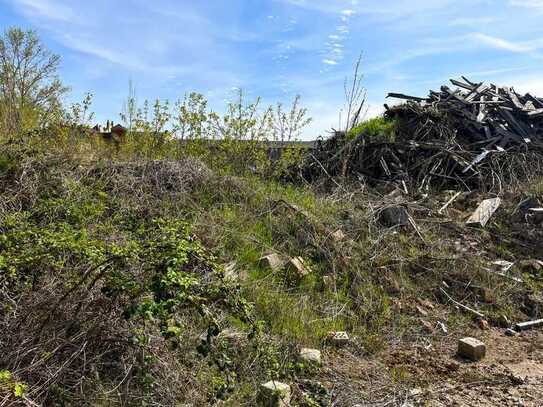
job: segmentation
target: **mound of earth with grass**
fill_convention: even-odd
[[[263,384],[272,381],[287,384],[291,406],[418,405],[540,405],[543,397],[543,330],[539,328],[506,337],[506,330],[518,322],[543,318],[543,228],[537,209],[543,201],[543,180],[501,188],[501,204],[484,228],[467,227],[466,220],[484,199],[496,197],[480,192],[432,191],[422,194],[344,182],[325,189],[320,185],[295,185],[253,175],[227,173],[197,159],[115,157],[94,150],[91,161],[85,149],[47,145],[40,148],[20,142],[0,145],[0,405],[195,405],[256,405],[263,402]],[[456,356],[458,339],[470,336],[485,342],[487,357],[475,363]]]

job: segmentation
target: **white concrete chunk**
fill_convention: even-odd
[[[303,361],[311,363],[316,365],[320,365],[321,363],[321,353],[319,350],[315,349],[306,348],[302,348],[300,352],[300,359]]]
[[[291,389],[289,385],[280,382],[274,381],[270,381],[265,383],[260,386],[260,390],[258,398],[259,405],[263,407],[290,407]]]
[[[291,272],[296,274],[297,277],[301,278],[305,276],[311,272],[310,268],[306,265],[304,260],[300,257],[294,257],[296,258],[291,258],[288,262],[286,266],[286,269]]]
[[[283,266],[284,265],[284,261],[282,259],[278,254],[273,253],[267,255],[260,258],[259,263],[261,267],[272,271],[276,271],[280,270]]]
[[[469,359],[473,361],[478,361],[485,357],[486,351],[486,345],[482,342],[474,338],[466,337],[467,338],[460,339],[458,343],[458,355],[465,358]]]
[[[328,338],[331,343],[337,346],[341,346],[347,344],[349,341],[349,336],[347,332],[341,331],[334,331],[328,333]]]

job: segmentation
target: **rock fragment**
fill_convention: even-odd
[[[311,272],[310,268],[306,265],[304,259],[301,257],[290,258],[285,267],[287,271],[292,273],[298,278],[302,278],[307,275]]]
[[[315,349],[306,348],[302,348],[299,355],[301,360],[308,363],[316,365],[320,365],[321,363],[321,353],[319,350]]]
[[[341,331],[331,331],[333,332],[329,332],[327,338],[329,342],[336,346],[341,346],[346,345],[349,341],[349,336],[347,332]]]
[[[486,345],[478,339],[467,337],[459,340],[458,345],[458,355],[465,358],[469,359],[473,361],[478,361],[485,357],[486,353]]]
[[[266,407],[290,407],[291,389],[289,385],[276,381],[270,381],[265,383],[260,386],[260,391],[258,396],[258,400],[259,406]]]
[[[278,254],[272,253],[271,253],[259,259],[259,263],[261,267],[272,271],[277,271],[281,269],[283,267],[284,263],[282,258]]]

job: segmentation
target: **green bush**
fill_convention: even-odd
[[[365,138],[367,141],[376,143],[383,142],[394,142],[396,135],[397,125],[396,121],[379,116],[368,120],[361,123],[349,131],[348,135],[348,139],[351,140],[355,138],[361,134],[366,133]]]

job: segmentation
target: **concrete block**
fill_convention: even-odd
[[[467,338],[460,339],[458,343],[458,355],[465,358],[469,359],[473,361],[478,361],[485,357],[486,353],[486,345],[482,342],[474,338],[466,337]]]
[[[329,342],[336,346],[341,346],[346,345],[349,341],[350,339],[348,333],[343,331],[333,331],[328,333],[328,338]]]
[[[264,407],[290,407],[291,389],[289,385],[280,382],[274,381],[270,381],[265,383],[260,386],[260,391],[258,397],[258,405]]]
[[[273,253],[265,256],[259,259],[259,263],[261,267],[272,271],[277,271],[281,269],[283,267],[284,263],[283,259],[277,254]]]
[[[290,259],[285,266],[286,270],[294,274],[297,278],[301,278],[307,275],[311,272],[310,268],[306,265],[304,260],[300,257],[296,257]]]
[[[320,365],[321,363],[321,353],[319,350],[315,349],[306,348],[302,348],[299,355],[301,360],[315,365]]]

